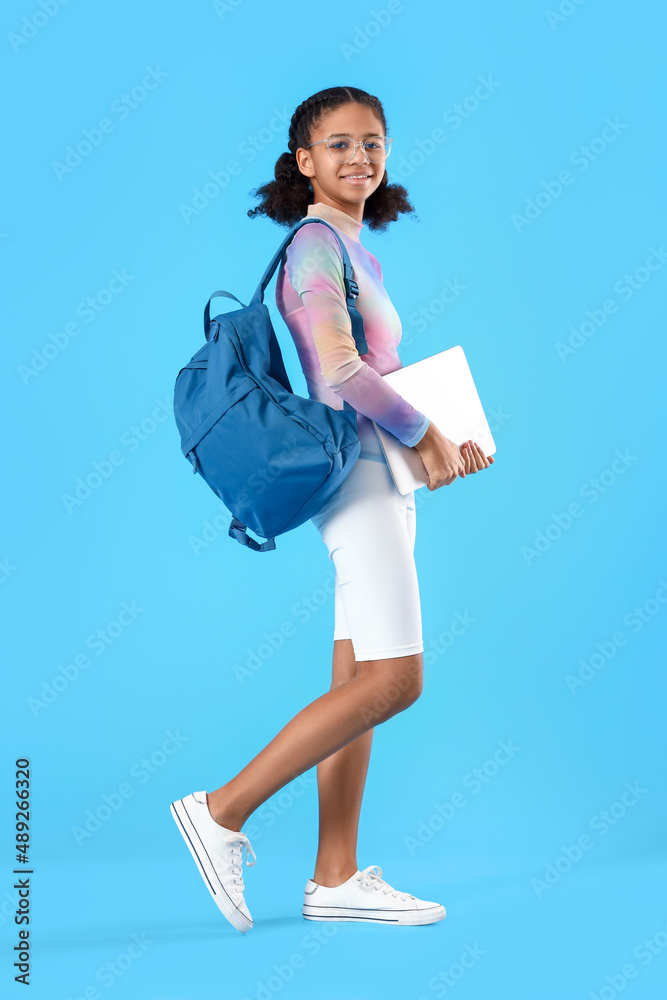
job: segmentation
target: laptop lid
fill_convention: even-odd
[[[476,441],[487,456],[495,453],[496,447],[462,347],[456,346],[382,376],[408,402],[429,417],[443,434],[458,445],[469,439]],[[398,492],[404,495],[427,484],[428,477],[417,449],[405,445],[390,432],[373,421],[374,426]]]

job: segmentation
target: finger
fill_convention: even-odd
[[[476,442],[473,442],[472,447],[473,452],[476,462],[478,469],[482,469],[487,467],[489,463],[484,454]]]
[[[475,453],[473,442],[469,440],[466,450],[469,454],[470,466],[470,472],[473,473],[477,472],[479,467],[478,463],[478,459]]]
[[[479,467],[478,459],[475,453],[474,444],[472,441],[469,441],[467,450],[470,458],[470,467],[471,473],[475,473],[478,471]]]
[[[491,460],[490,459],[484,452],[481,448],[479,450],[481,455],[484,460],[485,464],[485,467],[487,467],[491,464]]]
[[[493,456],[486,456],[482,449],[475,443],[473,443],[476,448],[478,453],[484,461],[484,467],[488,467],[489,465],[494,463],[495,460]]]

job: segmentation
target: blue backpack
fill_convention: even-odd
[[[263,294],[286,248],[301,227],[314,221],[328,226],[337,238],[342,251],[346,299],[358,354],[368,353],[362,318],[353,301],[359,292],[347,250],[333,227],[315,216],[302,220],[283,241],[268,266],[248,307],[228,291],[214,291],[204,309],[205,344],[177,375],[174,391],[174,415],[181,438],[181,451],[233,515],[228,535],[254,551],[275,550],[275,538],[309,520],[330,498],[350,472],[360,453],[356,410],[345,401],[343,410],[336,410],[325,403],[293,393]],[[235,299],[243,308],[209,318],[211,301],[218,295]],[[247,534],[248,528],[267,541],[261,544]]]

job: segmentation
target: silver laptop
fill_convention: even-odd
[[[495,452],[496,447],[462,347],[456,346],[381,377],[413,406],[428,416],[443,434],[458,445],[469,439],[477,442],[487,457]],[[388,430],[373,422],[383,451],[398,491],[403,495],[428,484],[428,477],[417,449],[405,445]]]

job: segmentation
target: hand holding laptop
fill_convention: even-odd
[[[486,456],[477,442],[471,440],[461,445],[466,461],[466,470],[465,474],[471,474],[489,466],[495,462],[494,456]]]
[[[432,491],[489,466],[492,460],[487,457],[497,450],[463,350],[459,345],[382,376],[406,400],[430,418],[431,422],[421,441],[415,447],[408,447],[386,429],[374,422],[375,429],[398,492],[404,495],[425,485]]]
[[[431,419],[429,426],[421,440],[415,445],[428,477],[428,490],[434,490],[444,485],[450,485],[457,477],[465,475],[465,462],[460,447],[444,435]]]
[[[466,475],[479,471],[494,462],[493,457],[486,457],[480,446],[475,441],[465,441],[459,446],[442,434],[432,420],[423,438],[415,445],[428,477],[427,488],[431,491],[454,482],[457,477],[465,478]]]

